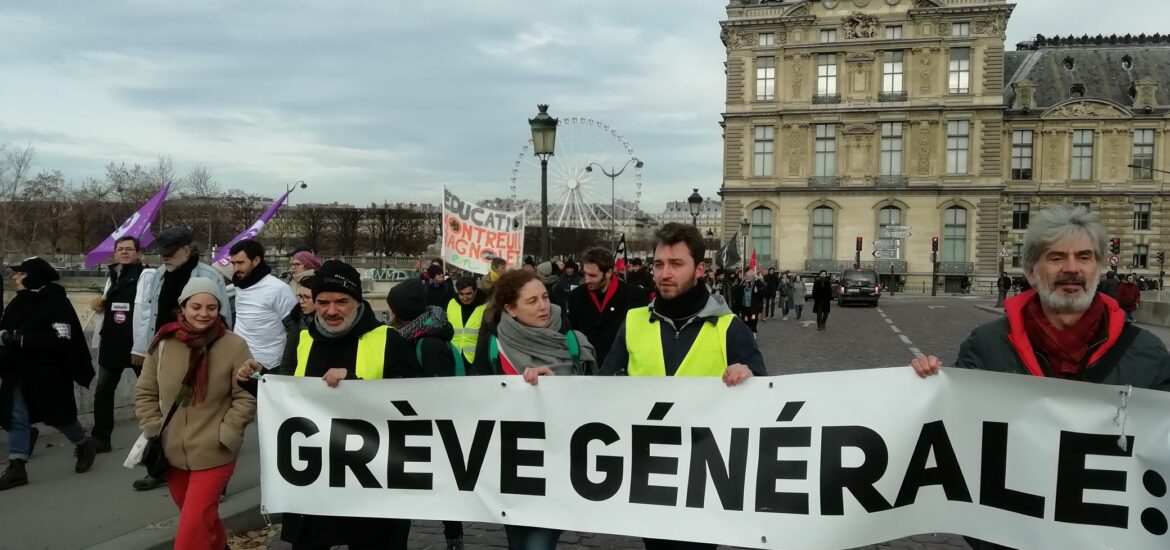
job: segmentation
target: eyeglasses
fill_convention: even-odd
[[[312,296],[310,295],[301,295],[297,294],[297,300],[301,302],[311,302],[312,300]]]
[[[290,266],[302,266],[304,265],[300,262],[292,262],[291,261]]]

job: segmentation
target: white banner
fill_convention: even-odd
[[[521,268],[523,254],[525,218],[524,211],[511,212],[491,209],[464,201],[444,188],[442,231],[442,258],[449,265],[478,274],[488,274],[493,257],[505,258],[510,269]]]
[[[1124,387],[945,369],[942,375],[921,381],[908,367],[749,379],[741,386],[726,389],[718,379],[549,377],[534,387],[507,376],[344,382],[331,390],[321,380],[268,376],[259,393],[259,427],[262,461],[262,500],[265,511],[501,523],[753,547],[818,550],[856,547],[923,533],[957,533],[1025,549],[1167,549],[1167,478],[1170,473],[1170,394],[1136,389],[1123,400]]]

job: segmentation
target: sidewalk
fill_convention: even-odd
[[[41,435],[28,468],[30,484],[0,493],[0,548],[27,550],[65,550],[95,547],[122,550],[172,547],[178,511],[165,487],[146,492],[135,491],[130,484],[145,475],[143,468],[127,469],[122,466],[129,448],[140,433],[134,420],[117,422],[114,432],[114,452],[99,455],[93,470],[83,474],[74,473],[73,447],[62,435],[51,428],[40,426]],[[259,500],[259,449],[253,425],[249,431],[221,512],[230,529],[239,530],[254,529],[264,524],[257,511]],[[6,448],[6,433],[0,432],[0,447]],[[0,461],[6,465],[6,455]]]

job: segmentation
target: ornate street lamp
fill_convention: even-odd
[[[552,117],[547,113],[549,105],[539,103],[537,116],[529,120],[532,136],[534,154],[541,159],[541,218],[542,222],[540,238],[541,256],[545,262],[551,259],[549,238],[547,178],[548,162],[549,157],[554,156],[556,132],[558,119]]]
[[[692,218],[693,222],[692,225],[697,227],[697,217],[701,210],[701,206],[704,198],[698,193],[698,189],[694,187],[694,192],[689,196],[687,200]]]
[[[641,169],[644,165],[642,161],[636,158],[630,158],[621,169],[615,171],[612,167],[608,170],[601,164],[593,162],[586,166],[585,171],[591,173],[595,165],[600,168],[603,174],[611,179],[611,209],[610,213],[611,221],[611,236],[616,239],[616,226],[615,228],[616,214],[615,183],[616,177],[619,177],[630,164],[634,162],[637,169]]]

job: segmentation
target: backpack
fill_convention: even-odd
[[[580,359],[580,347],[578,339],[574,331],[570,329],[565,334],[566,345],[569,351],[575,373],[583,374]],[[490,364],[494,367],[499,367],[499,349],[497,336],[493,334],[489,340],[489,352]]]

